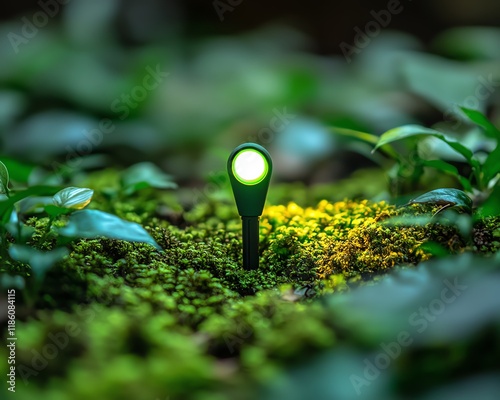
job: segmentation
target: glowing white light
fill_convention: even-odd
[[[233,171],[236,178],[241,182],[247,184],[257,184],[266,176],[268,169],[267,161],[261,153],[252,149],[246,149],[236,155],[233,161]]]

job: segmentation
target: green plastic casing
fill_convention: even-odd
[[[233,150],[228,159],[227,166],[228,173],[239,215],[241,216],[243,227],[243,265],[245,269],[257,269],[259,261],[258,256],[259,230],[259,218],[262,214],[272,173],[272,162],[271,157],[267,150],[258,144],[252,143],[244,143]],[[233,162],[238,153],[248,149],[252,149],[257,151],[263,155],[267,163],[267,173],[262,180],[257,183],[246,184],[238,180],[235,176],[233,170]]]
[[[233,150],[228,159],[227,168],[235,200],[238,210],[240,216],[245,217],[257,217],[261,215],[263,210],[271,177],[272,173],[272,161],[270,155],[266,149],[259,145],[254,143],[244,143]],[[252,184],[245,184],[241,182],[234,176],[233,169],[233,161],[237,154],[246,149],[252,149],[257,151],[263,155],[267,162],[268,168],[267,174],[260,183]]]

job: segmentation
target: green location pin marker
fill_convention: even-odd
[[[244,143],[233,150],[229,157],[227,165],[229,177],[239,214],[242,218],[243,240],[243,267],[246,269],[257,269],[259,264],[259,254],[258,250],[259,240],[259,217],[261,216],[264,206],[272,172],[272,161],[270,155],[264,147],[254,143]]]

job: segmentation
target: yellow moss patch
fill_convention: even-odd
[[[428,239],[446,243],[456,233],[454,229],[432,224],[421,226],[389,226],[383,223],[388,218],[407,212],[416,212],[411,207],[405,210],[399,209],[384,202],[374,203],[365,200],[360,202],[346,201],[330,203],[324,199],[315,207],[303,208],[294,203],[267,207],[261,221],[261,243],[264,248],[264,259],[270,263],[287,262],[291,267],[300,268],[304,263],[315,266],[317,278],[325,279],[332,274],[341,273],[347,277],[365,273],[377,273],[402,264],[415,264],[431,256],[418,247]]]

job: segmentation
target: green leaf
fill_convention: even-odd
[[[29,180],[31,174],[35,168],[35,166],[30,164],[22,163],[16,160],[8,158],[4,158],[3,161],[4,164],[10,172],[10,179],[15,182],[27,184]]]
[[[60,207],[53,205],[45,205],[44,210],[50,217],[54,218],[58,217],[62,215],[66,215],[71,213],[74,212],[74,209]]]
[[[0,202],[0,221],[5,223],[9,220],[10,216],[15,204],[20,201],[31,196],[52,196],[56,193],[61,190],[59,187],[47,186],[33,186],[21,192],[17,193],[6,200]]]
[[[177,185],[172,181],[172,177],[164,173],[162,170],[152,163],[148,162],[144,162],[132,166],[123,172],[122,177],[122,184],[127,195],[129,195],[139,190],[150,187],[161,189],[176,189]]]
[[[91,238],[106,237],[106,238],[146,243],[151,245],[158,249],[162,249],[143,227],[139,224],[124,220],[111,214],[96,210],[82,210],[74,213],[69,217],[69,221],[67,225],[59,230],[59,233],[64,236],[76,238]]]
[[[383,277],[374,286],[363,286],[338,296],[330,296],[325,299],[325,305],[332,311],[332,315],[342,328],[348,330],[354,337],[365,338],[375,349],[380,342],[392,337],[402,330],[410,328],[410,332],[415,332],[415,338],[421,345],[425,342],[429,344],[461,342],[472,339],[487,326],[498,323],[500,280],[497,264],[489,257],[483,257],[465,252],[458,255],[424,262],[414,268],[406,268],[398,269]],[[427,304],[440,296],[445,281],[460,283],[462,296],[446,305],[446,319],[437,318],[422,332],[417,334],[414,326],[409,328],[408,317],[423,304]],[[433,399],[443,399],[451,397],[438,396]],[[472,296],[469,291],[475,290]]]
[[[333,127],[331,128],[333,133],[370,144],[375,146],[379,140],[378,136],[364,132],[359,131],[345,128]],[[393,147],[389,145],[385,145],[380,149],[383,151],[389,156],[394,159],[398,159],[399,158],[398,154]]]
[[[485,188],[488,184],[500,171],[500,142],[495,149],[489,154],[484,163],[482,167],[483,176],[482,177]]]
[[[415,136],[433,136],[443,141],[460,154],[468,161],[471,166],[478,168],[479,164],[473,156],[472,151],[455,140],[447,138],[444,134],[436,130],[416,125],[406,125],[392,129],[382,134],[373,150],[373,152],[382,146],[392,142]]]
[[[0,286],[4,289],[10,289],[12,288],[22,290],[25,288],[25,281],[23,277],[19,275],[17,275],[13,276],[5,274],[1,274],[0,277]]]
[[[22,200],[18,203],[16,207],[20,214],[24,214],[39,213],[44,211],[44,206],[51,204],[53,204],[53,196],[48,196],[40,197],[36,196],[32,196]]]
[[[481,216],[484,217],[492,216],[496,216],[500,215],[500,185],[496,185],[493,189],[489,196],[480,207],[477,213],[477,217]]]
[[[422,204],[431,204],[442,205],[444,206],[449,205],[455,208],[460,208],[470,213],[472,212],[472,206],[473,204],[471,198],[464,192],[460,190],[451,188],[444,188],[440,189],[433,190],[415,198],[411,200],[408,204],[413,204],[417,203]]]
[[[483,128],[487,136],[496,139],[500,139],[500,130],[494,125],[490,122],[486,116],[479,111],[461,106],[460,108],[469,119],[477,125]]]
[[[86,188],[69,187],[62,190],[55,195],[54,196],[53,201],[56,206],[61,208],[82,209],[88,205],[93,197],[94,191],[90,189]]]
[[[0,193],[7,193],[8,191],[9,177],[9,173],[7,168],[4,163],[0,161]]]
[[[459,174],[458,169],[454,166],[442,160],[421,160],[422,164],[425,166],[434,168],[453,176],[459,180],[465,190],[472,193],[472,186],[468,179]]]
[[[450,255],[450,251],[448,251],[445,247],[438,243],[433,241],[427,241],[423,243],[418,247],[418,248],[426,252],[431,254],[435,257],[440,258],[446,257]]]
[[[13,211],[11,215],[8,223],[4,225],[7,230],[16,240],[20,240],[25,242],[30,239],[35,231],[35,228],[27,226],[20,221],[17,212]]]
[[[462,104],[466,98],[478,88],[478,70],[472,67],[466,68],[459,62],[434,55],[411,52],[406,52],[405,56],[397,60],[399,65],[393,67],[397,70],[401,80],[401,86],[405,88],[408,92],[419,96],[443,112],[448,112],[453,104]],[[485,98],[475,98],[481,107],[485,102]]]
[[[35,279],[39,281],[42,280],[48,270],[58,262],[60,261],[69,254],[69,250],[65,248],[60,248],[47,252],[41,252],[31,247],[22,245],[12,245],[9,250],[9,253],[12,259],[25,263],[30,265]]]

